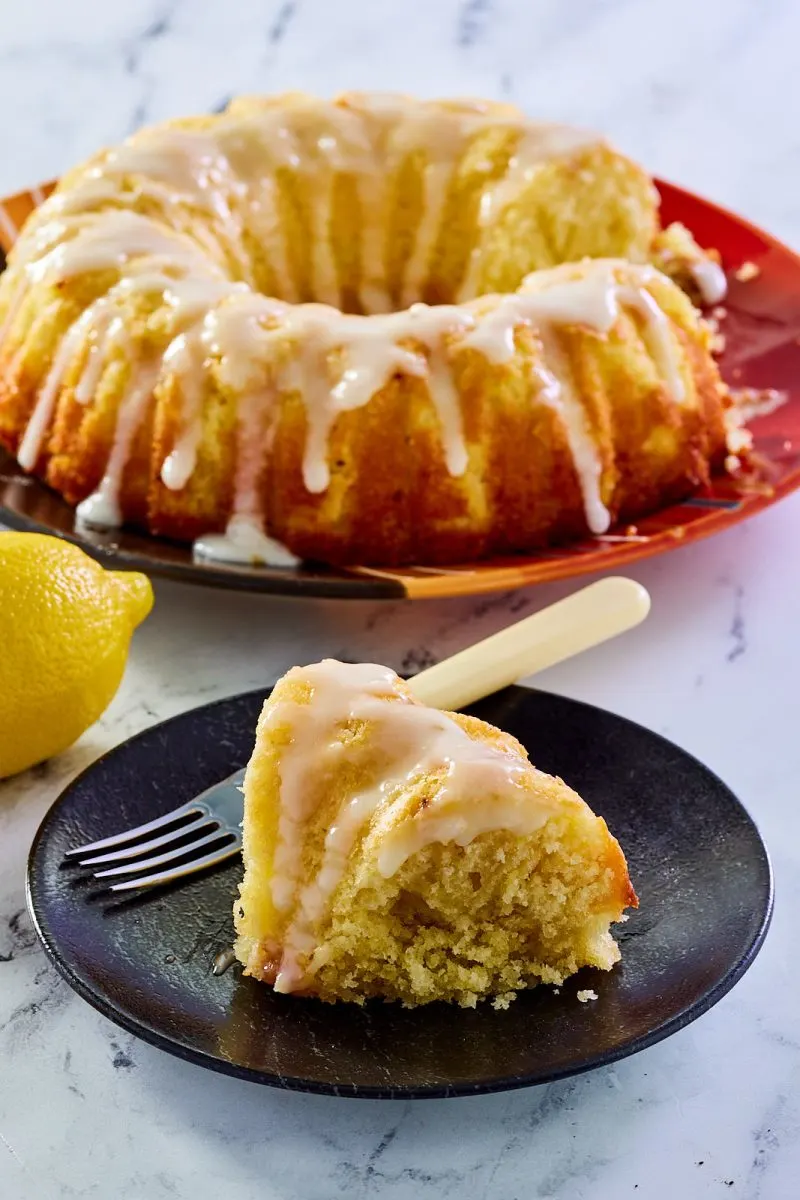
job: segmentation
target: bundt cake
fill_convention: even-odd
[[[652,263],[717,299],[725,278],[685,230],[659,230],[656,192],[644,171],[591,134],[528,121],[508,105],[353,94],[328,102],[293,94],[235,101],[226,112],[149,128],[71,172],[26,223],[0,283],[0,442],[78,508],[79,519],[99,527],[124,523],[179,540],[195,540],[205,555],[287,562],[299,557],[338,563],[445,562],[537,546],[609,527],[689,492],[724,458],[724,393],[709,351],[709,335],[690,301]]]
[[[312,994],[328,1001],[382,997],[416,1005],[442,999],[468,1006],[493,995],[504,1004],[516,990],[544,982],[558,984],[584,965],[610,970],[620,954],[609,928],[636,900],[622,851],[605,824],[567,784],[532,767],[523,747],[511,736],[471,716],[443,712],[423,705],[390,669],[370,664],[348,665],[328,660],[286,673],[264,705],[245,779],[244,878],[234,912],[237,935],[235,951],[247,974],[273,985],[277,992]]]

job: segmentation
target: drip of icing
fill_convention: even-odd
[[[153,270],[149,260],[131,264],[133,272],[92,303],[71,326],[62,340],[52,366],[38,397],[18,450],[18,460],[25,469],[32,470],[51,422],[56,397],[70,363],[84,342],[88,343],[88,354],[82,373],[74,389],[75,400],[87,405],[94,397],[102,372],[114,351],[128,346],[129,340],[122,313],[114,311],[114,304],[135,292],[161,292],[179,321],[195,313],[202,316],[208,304],[237,290],[237,285],[215,283],[194,279],[181,283]],[[198,405],[201,401],[202,379],[197,379]],[[170,361],[168,347],[161,364]]]
[[[104,308],[100,322],[96,324],[90,335],[91,339],[88,358],[82,374],[75,388],[75,397],[79,403],[87,404],[94,396],[108,357],[114,350],[129,345],[130,340],[121,314],[112,315],[108,308]]]
[[[283,568],[299,566],[300,560],[280,542],[264,533],[262,519],[239,514],[231,517],[224,534],[210,534],[196,540],[193,547],[193,556],[200,560],[238,564],[259,564]]]
[[[515,353],[514,329],[522,325],[534,326],[583,325],[601,334],[607,333],[619,316],[618,285],[613,269],[609,264],[597,262],[588,265],[589,274],[565,279],[554,271],[529,275],[524,281],[520,292],[496,297],[493,307],[482,315],[473,329],[464,336],[464,344],[478,350],[491,362],[508,362]]]
[[[117,180],[101,175],[99,166],[90,169],[84,177],[77,185],[56,193],[49,199],[49,210],[64,216],[71,216],[92,211],[106,202],[119,200],[119,188]]]
[[[271,883],[274,906],[289,917],[283,937],[283,956],[274,987],[279,992],[291,992],[302,984],[306,970],[302,960],[316,948],[315,926],[323,916],[346,869],[349,853],[374,814],[406,795],[408,788],[424,778],[434,787],[426,793],[426,804],[394,823],[382,847],[377,867],[385,878],[394,874],[410,856],[431,843],[454,841],[463,847],[481,834],[502,828],[526,836],[542,826],[554,810],[553,802],[535,797],[525,785],[531,766],[512,750],[473,739],[449,715],[415,702],[402,689],[393,671],[371,664],[347,665],[328,660],[313,666],[293,669],[286,678],[311,686],[313,694],[306,704],[279,698],[269,708],[264,731],[290,729],[292,738],[281,748],[278,832]],[[345,797],[326,834],[322,859],[316,875],[305,887],[300,884],[305,829],[320,797],[319,779],[331,778],[346,758],[357,762],[360,754],[373,782]],[[349,722],[368,723],[363,743],[353,743],[341,736]]]
[[[162,464],[161,479],[165,486],[171,490],[180,490],[185,487],[194,472],[198,451],[202,436],[202,412],[204,392],[205,374],[199,332],[180,333],[173,339],[163,356],[163,364],[167,371],[173,371],[179,376],[181,384],[182,418],[182,428],[171,450]]]
[[[250,391],[257,385],[265,384],[269,334],[293,311],[290,305],[245,291],[231,298],[229,302],[208,313],[204,323],[203,339],[209,353],[219,357],[220,377],[224,384],[237,391]]]
[[[291,129],[259,114],[258,118],[246,117],[241,139],[234,134],[228,139],[227,148],[235,169],[246,182],[247,196],[247,223],[254,243],[258,245],[279,287],[282,299],[293,303],[299,298],[291,267],[288,236],[284,228],[281,207],[281,191],[276,172],[298,170],[301,158],[299,145]],[[256,163],[248,148],[254,139],[260,151],[260,164]]]
[[[583,405],[572,382],[569,363],[559,343],[556,326],[563,324],[581,324],[606,333],[618,315],[616,280],[610,268],[598,273],[596,279],[588,281],[581,279],[554,286],[543,291],[505,296],[464,338],[464,344],[481,352],[490,362],[508,362],[515,353],[514,330],[521,325],[532,325],[537,329],[543,352],[541,359],[534,362],[532,372],[537,384],[536,399],[557,413],[563,427],[583,498],[584,510],[588,527],[595,534],[604,533],[610,526],[611,516],[601,497],[602,464],[587,421]]]
[[[673,400],[678,404],[686,400],[686,389],[681,375],[675,350],[674,336],[670,321],[649,292],[643,287],[639,288],[625,287],[618,292],[620,300],[627,306],[635,309],[645,320],[644,338],[649,352],[657,367],[660,375],[666,384]]]
[[[440,345],[430,350],[428,362],[430,394],[438,415],[441,428],[446,468],[451,476],[460,478],[465,472],[470,462],[464,436],[461,402],[458,390],[453,379],[450,365],[444,348]]]
[[[139,368],[135,373],[121,401],[118,413],[114,439],[104,475],[97,490],[78,505],[76,512],[78,521],[92,528],[102,529],[117,527],[122,524],[122,514],[119,502],[119,495],[125,468],[138,430],[158,379],[158,369],[151,366]]]
[[[18,462],[25,470],[32,471],[40,454],[43,442],[51,421],[54,405],[65,374],[79,348],[90,323],[88,308],[82,316],[72,327],[69,333],[61,342],[52,365],[38,396],[37,401],[17,451]]]
[[[474,326],[474,317],[456,306],[415,305],[405,312],[371,317],[348,316],[322,305],[280,306],[271,301],[249,297],[238,308],[234,301],[216,319],[214,341],[217,352],[233,363],[238,357],[248,364],[262,360],[271,347],[291,345],[293,351],[285,363],[272,362],[277,391],[298,390],[306,409],[308,427],[303,462],[305,488],[314,495],[326,491],[330,481],[327,451],[329,436],[338,414],[365,406],[395,373],[437,377],[430,391],[440,419],[446,461],[454,473],[463,473],[467,461],[461,426],[460,406],[441,345],[445,333]],[[342,352],[343,363],[336,369],[329,360],[333,352]],[[421,352],[402,345],[404,339],[421,345]],[[266,328],[263,322],[277,318],[279,323]]]
[[[286,306],[249,293],[242,293],[206,317],[201,338],[208,352],[220,358],[219,369],[221,381],[241,393],[237,411],[236,469],[231,519],[224,543],[212,541],[217,553],[227,552],[233,542],[246,543],[250,558],[276,565],[295,565],[298,561],[285,547],[264,535],[259,480],[262,467],[271,447],[274,429],[276,390],[265,371],[264,345],[270,331],[265,325],[287,310]],[[201,432],[199,411],[191,427],[198,440]],[[204,537],[195,552],[203,554],[209,539]]]
[[[557,332],[544,326],[540,331],[545,361],[537,367],[536,373],[542,385],[538,395],[540,401],[553,409],[561,420],[582,494],[587,525],[593,534],[604,534],[611,525],[611,516],[602,499],[601,489],[602,477],[602,465],[584,408],[573,385],[569,362],[559,342]]]
[[[709,306],[719,304],[725,297],[727,293],[727,279],[723,268],[712,259],[706,258],[691,263],[688,269],[699,291],[704,304]]]
[[[219,242],[244,278],[250,279],[250,267],[241,243],[246,219],[289,300],[295,299],[288,264],[289,229],[281,217],[275,175],[281,171],[327,177],[308,189],[316,268],[315,299],[336,301],[339,291],[328,246],[334,175],[350,175],[358,181],[364,225],[361,297],[367,311],[385,311],[389,304],[382,260],[383,232],[390,189],[404,160],[421,153],[426,164],[426,202],[408,267],[404,296],[409,302],[417,298],[412,281],[421,286],[426,278],[431,250],[440,229],[448,183],[473,138],[483,130],[503,125],[519,132],[517,146],[504,180],[489,188],[483,212],[504,208],[544,157],[572,152],[596,139],[590,135],[556,125],[526,123],[514,108],[453,101],[412,103],[400,96],[353,94],[332,105],[296,97],[291,105],[243,103],[219,117],[211,129],[163,128],[144,130],[90,165],[66,190],[44,203],[36,220],[37,238],[52,241],[73,233],[79,236],[85,215],[93,217],[92,208],[110,202],[123,206],[100,213],[105,221],[137,216],[123,208],[145,195],[168,212],[177,203],[186,203],[211,213],[216,226],[205,242],[206,251],[217,259]],[[23,240],[38,259],[42,254],[31,235]],[[195,222],[192,236],[200,237],[205,227]],[[328,131],[320,137],[318,127],[322,117]]]
[[[194,471],[203,430],[202,419],[208,356],[211,348],[208,329],[218,304],[232,296],[249,294],[243,285],[220,283],[213,281],[184,280],[168,282],[165,292],[165,299],[173,315],[173,326],[180,330],[169,344],[163,356],[163,365],[168,373],[173,373],[179,378],[182,406],[182,425],[172,449],[162,464],[161,480],[170,490],[179,490],[186,486]]]
[[[311,494],[325,491],[331,479],[326,454],[330,432],[339,413],[365,406],[394,373],[431,376],[431,396],[439,417],[446,464],[453,474],[462,474],[467,463],[461,420],[460,402],[451,379],[441,341],[445,332],[473,325],[472,317],[448,305],[434,308],[416,304],[406,312],[373,318],[343,317],[331,321],[328,312],[303,314],[303,309],[294,309],[282,327],[291,335],[294,323],[299,343],[309,351],[294,362],[294,373],[289,373],[289,384],[297,384],[306,405],[309,426],[303,468],[305,486]],[[329,352],[344,345],[347,364],[333,387],[327,381]],[[400,344],[404,338],[420,343],[429,354],[427,365],[420,355]]]
[[[111,210],[95,214],[94,224],[80,228],[74,239],[58,244],[41,257],[28,262],[27,271],[32,279],[52,284],[94,271],[122,270],[131,258],[160,256],[188,270],[193,269],[203,275],[208,273],[210,265],[188,238],[144,216],[123,210]]]
[[[357,169],[362,224],[360,301],[366,313],[385,313],[393,308],[385,274],[385,236],[399,171],[409,158],[422,158],[424,203],[411,250],[398,282],[402,305],[408,305],[418,300],[431,270],[431,254],[441,229],[449,183],[472,137],[489,123],[486,107],[421,103],[411,106],[403,96],[351,94],[343,100],[364,127],[370,151]]]

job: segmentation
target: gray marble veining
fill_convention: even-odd
[[[158,584],[155,612],[138,633],[124,685],[103,720],[63,757],[0,787],[0,1200],[133,1200],[368,1197],[580,1200],[739,1197],[748,1200],[793,1200],[800,1185],[800,1032],[795,914],[800,906],[800,747],[795,718],[800,655],[797,627],[799,499],[713,540],[643,564],[632,572],[652,591],[651,619],[634,633],[547,673],[542,685],[614,709],[670,736],[718,770],[752,810],[773,851],[779,897],[773,928],[759,960],[737,988],[696,1025],[633,1059],[581,1078],[518,1093],[450,1102],[374,1103],[277,1093],[199,1071],[127,1036],[76,998],[43,959],[24,908],[24,858],[39,819],[62,786],[100,752],[148,724],[207,699],[268,683],[289,665],[326,654],[377,659],[414,670],[571,590],[567,584],[482,599],[382,605],[284,601]],[[0,59],[0,193],[44,179],[145,121],[222,106],[233,93],[256,90],[373,88],[508,97],[535,113],[599,127],[653,169],[737,209],[800,244],[800,74],[796,65],[800,11],[790,0],[674,0],[669,6],[641,0],[420,0],[329,3],[313,0],[55,2],[42,0],[4,11]]]

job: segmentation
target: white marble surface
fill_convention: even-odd
[[[155,612],[137,636],[125,684],[103,721],[59,761],[0,786],[0,1200],[88,1197],[113,1200],[387,1197],[543,1198],[559,1200],[733,1196],[757,1200],[793,1200],[800,1188],[800,1033],[795,915],[800,905],[800,739],[797,734],[798,624],[800,498],[708,543],[686,548],[630,572],[651,588],[655,608],[645,628],[548,674],[544,686],[607,706],[670,736],[718,770],[751,808],[772,848],[779,896],[773,928],[761,957],[737,988],[694,1026],[635,1058],[579,1079],[503,1096],[416,1104],[343,1101],[274,1092],[203,1072],[133,1040],[85,1006],[47,966],[24,911],[23,863],[38,820],[64,783],[99,753],[144,725],[210,698],[266,683],[289,664],[326,654],[371,657],[411,669],[503,625],[518,608],[533,609],[570,590],[562,584],[483,600],[380,605],[289,602],[158,585]],[[0,54],[0,193],[43,179],[145,120],[216,106],[233,92],[304,87],[323,92],[354,86],[513,97],[531,111],[602,127],[653,169],[706,193],[800,245],[799,10],[790,0],[674,0],[671,4],[634,0],[453,0],[295,1],[81,0],[70,5],[33,0],[4,10]]]

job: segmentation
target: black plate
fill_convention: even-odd
[[[751,819],[726,786],[699,762],[663,738],[613,714],[564,698],[515,686],[476,705],[473,711],[521,738],[539,767],[564,776],[607,821],[626,851],[641,907],[619,931],[624,960],[612,973],[583,970],[556,994],[544,986],[521,995],[508,1011],[455,1009],[439,1003],[411,1011],[379,1002],[360,1008],[276,995],[268,987],[240,977],[237,966],[218,978],[211,973],[212,958],[232,943],[231,909],[241,871],[237,862],[168,891],[112,908],[90,898],[71,869],[60,866],[65,849],[147,820],[197,794],[247,761],[263,692],[212,703],[147,730],[104,756],[72,783],[46,816],[32,847],[28,873],[29,906],[48,955],[73,987],[111,1020],[169,1052],[219,1071],[285,1088],[363,1097],[424,1097],[487,1092],[544,1082],[606,1064],[657,1042],[700,1016],[730,989],[753,961],[767,930],[773,901],[769,856]],[[598,1000],[582,1004],[575,996],[582,987],[596,990]]]

